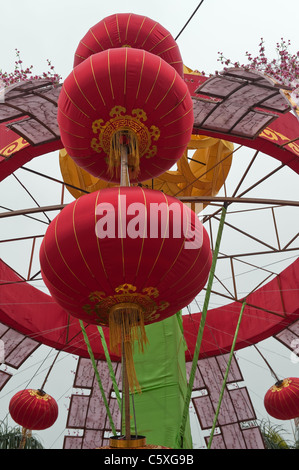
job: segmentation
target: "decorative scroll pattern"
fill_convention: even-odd
[[[193,97],[194,121],[194,127],[201,130],[215,131],[251,139],[255,138],[274,120],[278,117],[278,113],[285,113],[291,110],[290,104],[287,99],[281,93],[278,87],[274,85],[272,80],[266,78],[257,72],[250,72],[243,69],[233,68],[226,71],[219,75],[214,76],[199,86],[195,92],[199,96]]]
[[[8,144],[0,150],[1,157],[9,157],[23,148],[29,145],[29,143],[24,140],[24,139],[20,137],[21,138],[16,139],[12,142]]]
[[[147,114],[141,109],[132,109],[132,115],[125,115],[126,108],[120,106],[116,106],[111,109],[110,113],[111,119],[105,123],[102,119],[98,119],[92,123],[93,134],[98,134],[98,137],[92,139],[91,146],[96,152],[101,153],[102,149],[108,156],[110,154],[111,146],[111,142],[114,134],[119,130],[130,129],[138,136],[140,156],[146,155],[146,159],[156,155],[157,150],[157,146],[152,145],[152,140],[157,141],[160,136],[160,131],[157,127],[152,125],[149,130],[143,121],[147,121]]]
[[[90,449],[102,446],[108,445],[108,437],[111,430],[104,405],[94,375],[90,359],[79,358],[74,384],[75,388],[86,389],[86,395],[72,394],[67,424],[67,430],[81,430],[82,436],[69,435],[65,436],[64,449]],[[263,440],[259,428],[251,424],[251,421],[257,419],[246,387],[240,387],[231,389],[227,388],[224,395],[218,421],[220,433],[214,436],[213,448],[242,449],[260,449],[264,448]],[[227,362],[228,355],[199,360],[194,385],[194,392],[201,391],[202,395],[192,399],[202,430],[209,430],[212,426]],[[110,408],[117,430],[120,428],[120,415],[116,398],[113,397],[113,389],[107,366],[104,361],[98,361],[98,368],[106,393]],[[233,359],[227,385],[244,380],[235,359]],[[120,364],[114,363],[117,382],[120,383]],[[190,371],[191,363],[187,363],[187,375]]]
[[[282,145],[283,146],[294,153],[299,156],[299,147],[298,142],[290,140],[290,139],[281,133],[272,129],[268,128],[266,128],[261,132],[260,137],[261,137],[270,141],[274,142],[278,145]]]

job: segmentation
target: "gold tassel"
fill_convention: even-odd
[[[112,308],[109,314],[109,325],[110,347],[111,352],[118,354],[121,354],[121,346],[123,342],[127,377],[130,389],[133,394],[135,389],[141,394],[141,389],[136,374],[133,357],[134,349],[134,341],[138,343],[139,351],[143,352],[145,346],[148,342],[144,325],[144,317],[142,309],[136,304],[124,303],[116,305]]]
[[[132,131],[128,129],[124,129],[116,132],[113,135],[110,142],[110,152],[109,157],[108,172],[110,176],[119,176],[120,172],[121,156],[121,149],[122,145],[126,145],[128,150],[128,166],[130,177],[134,179],[137,177],[140,171],[140,160],[138,138],[136,134]]]

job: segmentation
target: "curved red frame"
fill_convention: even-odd
[[[25,283],[8,285],[1,289],[0,321],[10,327],[48,346],[84,357],[89,357],[78,320],[72,318],[54,302],[52,298]],[[248,297],[236,345],[236,350],[246,347],[276,334],[299,318],[299,296],[297,288],[299,281],[299,258],[273,280]],[[218,133],[200,132],[194,129],[194,133],[209,135],[234,142],[258,150],[280,161],[299,174],[299,146],[294,140],[298,138],[299,122],[291,112],[279,117],[271,124],[271,128],[263,131],[257,139],[249,140]],[[205,329],[201,346],[200,357],[208,357],[229,351],[241,307],[241,302],[236,302],[208,311],[207,315],[208,325]],[[61,140],[36,147],[26,146],[7,160],[0,156],[0,181],[33,158],[62,148]],[[183,317],[184,332],[187,343],[186,361],[192,360],[201,313],[197,313]],[[95,358],[104,359],[104,352],[98,338],[96,326],[88,324],[87,328]],[[20,137],[1,124],[0,131],[1,146],[11,143]],[[13,282],[21,280],[5,263],[1,262],[0,267],[1,278]],[[192,95],[202,78],[188,73],[185,77]],[[22,305],[18,306],[14,299],[22,299]],[[108,343],[108,328],[103,328]],[[287,296],[282,294],[285,289],[289,289]],[[269,326],[269,315],[271,315],[271,326]],[[118,360],[118,357],[112,356],[112,360]]]

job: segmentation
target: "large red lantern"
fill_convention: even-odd
[[[144,323],[148,324],[168,317],[189,304],[203,287],[207,279],[211,264],[211,253],[208,234],[192,210],[178,200],[161,192],[137,187],[122,187],[105,189],[81,197],[63,209],[48,227],[40,251],[40,258],[42,273],[46,284],[54,298],[73,315],[90,323],[105,325],[109,323],[109,311],[120,302],[137,303],[144,310]],[[189,236],[186,229],[189,221]]]
[[[46,285],[57,302],[72,315],[90,323],[109,326],[111,350],[115,351],[121,342],[121,334],[125,331],[126,341],[131,344],[136,338],[142,346],[146,341],[144,325],[165,319],[189,304],[205,285],[211,265],[211,253],[209,239],[206,231],[193,211],[178,200],[161,192],[137,187],[119,187],[106,189],[83,196],[63,209],[48,227],[40,251],[41,270]]]
[[[128,146],[128,166],[131,183],[148,180],[168,171],[182,155],[191,138],[193,122],[193,107],[191,98],[186,84],[173,67],[159,57],[144,50],[129,48],[116,48],[94,54],[76,67],[65,81],[58,100],[58,122],[63,144],[68,153],[78,165],[94,176],[109,181],[119,183],[119,174],[122,142],[125,137]]]
[[[269,415],[277,419],[282,420],[288,420],[293,419],[299,417],[299,379],[294,377],[290,377],[277,382],[268,390],[264,398],[264,405]]]
[[[9,405],[9,411],[13,420],[22,427],[27,430],[43,430],[52,426],[55,422],[58,416],[58,405],[54,398],[42,390],[26,389],[18,392],[11,398]]]
[[[130,47],[138,49],[143,49],[160,57],[176,69],[180,76],[183,76],[183,61],[177,44],[171,34],[159,23],[147,17],[130,13],[121,13],[112,15],[102,20],[92,27],[82,39],[79,44],[76,51],[74,61],[74,66],[76,66],[91,55],[111,48]]]

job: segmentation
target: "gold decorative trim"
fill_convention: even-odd
[[[146,438],[143,436],[130,436],[133,438],[129,439],[126,439],[122,436],[114,436],[109,439],[109,443],[111,448],[135,448],[142,447],[146,445]]]
[[[289,387],[289,386],[292,382],[292,380],[288,378],[286,379],[284,379],[278,382],[274,385],[271,388],[271,392],[273,393],[282,391],[284,388]]]
[[[1,156],[5,157],[9,157],[13,154],[30,145],[26,140],[21,137],[11,142],[1,149],[0,152]]]
[[[126,114],[126,108],[119,105],[112,108],[109,114],[112,118],[106,122],[102,119],[95,120],[92,125],[93,134],[99,134],[91,140],[91,148],[98,153],[105,152],[108,157],[110,155],[110,151],[112,138],[115,133],[120,131],[127,130],[132,131],[137,137],[139,148],[139,152],[140,156],[145,156],[145,158],[150,158],[156,155],[157,151],[157,146],[153,145],[152,141],[157,141],[160,136],[160,131],[158,127],[153,125],[149,128],[143,123],[147,120],[147,116],[143,109],[137,108],[132,110],[132,115]]]
[[[170,302],[162,301],[159,304],[156,299],[159,297],[159,291],[154,287],[149,287],[143,288],[141,292],[137,292],[137,287],[131,284],[126,283],[115,288],[115,294],[108,296],[102,291],[95,291],[89,294],[90,303],[85,304],[83,307],[84,312],[91,316],[96,316],[99,324],[108,324],[109,318],[109,313],[122,304],[130,305],[142,310],[145,322],[152,322],[157,320],[160,316],[160,312],[168,308]]]
[[[35,396],[37,399],[41,400],[48,401],[52,399],[53,398],[42,390],[32,390],[34,389],[28,391],[31,396]]]

